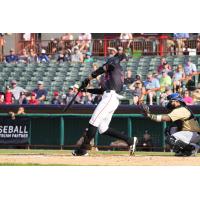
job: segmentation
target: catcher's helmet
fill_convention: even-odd
[[[173,100],[178,101],[184,104],[185,104],[185,103],[182,97],[179,93],[175,93],[171,94],[167,96],[167,100],[172,101]]]

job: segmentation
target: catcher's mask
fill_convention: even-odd
[[[168,94],[167,99],[169,102],[166,106],[166,108],[171,109],[175,108],[174,107],[172,104],[172,101],[179,101],[182,105],[186,105],[186,104],[183,99],[181,95],[178,93],[174,93],[169,95]]]

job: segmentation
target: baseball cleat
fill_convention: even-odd
[[[72,153],[73,156],[88,156],[89,155],[87,151],[82,149],[75,149],[77,150],[73,150]]]
[[[138,141],[137,137],[133,137],[133,143],[130,147],[129,150],[130,156],[135,155],[136,146]]]

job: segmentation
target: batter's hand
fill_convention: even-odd
[[[141,106],[143,110],[144,115],[147,116],[150,114],[150,110],[148,105],[144,104],[141,104]]]
[[[89,77],[88,79],[87,77],[82,83],[80,88],[83,89],[87,87],[90,81]]]

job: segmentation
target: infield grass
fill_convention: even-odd
[[[53,156],[59,155],[71,156],[71,150],[36,150],[18,149],[0,149],[0,155],[55,155]],[[90,154],[90,156],[103,155],[127,155],[128,153],[128,151],[92,151]],[[169,152],[136,152],[135,155],[140,156],[170,156],[174,154],[170,152]]]

